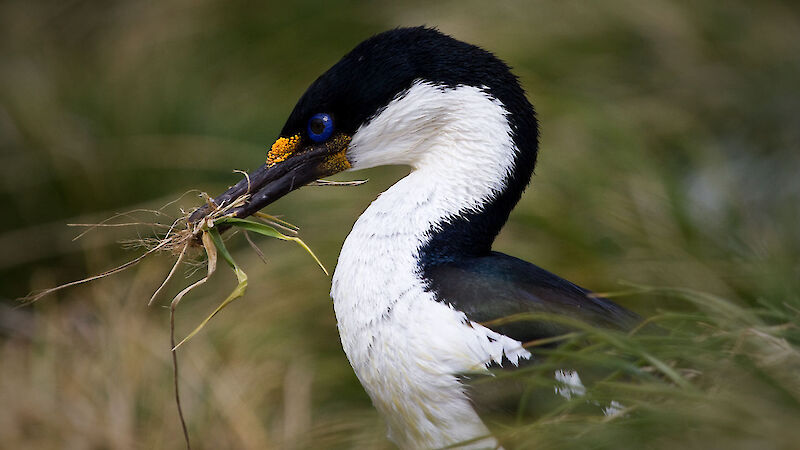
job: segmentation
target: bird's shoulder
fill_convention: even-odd
[[[560,335],[570,331],[570,327],[562,322],[547,320],[546,316],[561,316],[596,326],[617,329],[628,329],[641,320],[638,315],[616,304],[529,262],[496,251],[484,256],[460,258],[422,268],[429,287],[439,301],[448,304],[464,313],[470,321],[480,323],[497,332],[523,342]],[[503,322],[497,320],[513,316],[521,319]]]

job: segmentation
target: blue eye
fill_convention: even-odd
[[[307,128],[309,138],[315,142],[322,142],[328,139],[332,135],[334,128],[332,119],[329,114],[319,113],[312,116],[309,120]]]

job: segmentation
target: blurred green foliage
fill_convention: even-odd
[[[773,323],[784,323],[800,305],[800,9],[796,2],[687,2],[683,1],[531,2],[381,2],[111,1],[5,1],[0,4],[0,195],[4,220],[0,226],[0,405],[0,432],[9,448],[139,448],[181,447],[180,432],[170,396],[166,310],[145,308],[146,300],[169,268],[168,258],[155,259],[129,272],[43,300],[33,308],[12,309],[14,297],[104,270],[132,256],[115,242],[150,230],[103,229],[75,242],[67,222],[93,222],[136,207],[156,208],[194,187],[215,194],[240,178],[230,170],[257,167],[304,87],[352,47],[371,34],[396,26],[426,24],[492,51],[514,67],[539,114],[542,134],[538,175],[497,242],[496,249],[526,259],[597,291],[625,290],[620,281],[698,290],[722,296],[739,307],[775,311]],[[247,296],[215,319],[181,354],[190,430],[202,448],[330,446],[369,448],[387,446],[378,417],[353,375],[340,348],[328,294],[329,282],[297,247],[259,241],[269,260],[264,266],[239,238],[229,244],[252,279]],[[339,176],[372,180],[358,188],[304,188],[268,208],[302,227],[302,236],[330,268],[351,225],[372,198],[406,172],[400,167]],[[184,299],[178,326],[189,331],[235,281],[220,277],[205,291]],[[622,297],[619,301],[645,315],[693,308],[667,294]],[[659,435],[654,447],[710,448],[708,442],[683,442],[677,426]],[[639,448],[605,428],[602,437]],[[201,200],[190,194],[178,203],[186,209]],[[740,441],[742,449],[765,441]]]

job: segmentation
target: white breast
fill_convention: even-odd
[[[468,401],[455,375],[484,370],[489,361],[501,362],[504,354],[513,363],[530,356],[520,343],[468,320],[465,315],[427,293],[417,265],[419,248],[428,241],[430,229],[461,213],[475,209],[502,189],[512,164],[515,151],[502,105],[478,88],[462,86],[450,90],[418,82],[408,92],[394,100],[383,112],[355,134],[348,155],[355,169],[391,162],[409,164],[415,170],[377,198],[358,220],[344,244],[333,279],[331,291],[343,347],[359,379],[389,424],[390,438],[402,448],[435,448],[489,434]],[[474,443],[475,448],[493,446],[493,438]]]

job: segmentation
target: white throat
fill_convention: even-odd
[[[504,355],[514,363],[530,356],[520,343],[468,320],[464,314],[435,299],[420,276],[418,263],[419,249],[429,240],[431,231],[464,212],[474,211],[502,191],[513,165],[516,149],[503,105],[482,89],[469,86],[445,88],[418,81],[354,134],[348,155],[354,169],[390,164],[411,165],[412,172],[378,197],[359,218],[345,242],[334,274],[331,291],[343,347],[356,373],[375,404],[389,422],[390,436],[401,448],[440,447],[489,433],[470,405],[455,375],[484,369],[491,360],[500,363]],[[475,444],[483,448],[494,441],[490,437]]]

